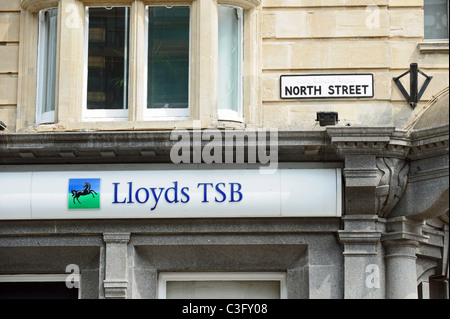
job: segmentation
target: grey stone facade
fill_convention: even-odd
[[[448,265],[448,126],[410,132],[388,128],[328,127],[325,132],[280,132],[279,157],[281,161],[292,161],[296,158],[309,163],[332,162],[343,168],[344,186],[344,214],[342,218],[248,218],[226,219],[106,220],[0,221],[0,274],[35,273],[63,273],[68,264],[77,264],[81,272],[81,298],[157,298],[157,274],[162,271],[281,271],[287,274],[287,298],[417,298],[419,289],[428,286],[430,279],[445,276]],[[143,149],[153,153],[153,159],[166,158],[170,146],[166,133],[128,132],[105,133],[90,132],[24,135],[18,134],[1,135],[1,159],[3,164],[22,163],[25,170],[42,161],[59,165],[89,162],[124,162],[128,151],[130,161],[145,160]],[[101,156],[108,152],[117,156]],[[37,140],[44,141],[37,148]]]
[[[391,127],[327,127],[325,131],[303,132],[278,132],[278,157],[280,162],[308,163],[318,166],[324,163],[343,168],[344,208],[342,218],[251,218],[127,220],[4,220],[0,222],[0,275],[27,273],[63,273],[68,264],[79,265],[81,273],[81,298],[157,298],[158,273],[164,271],[246,271],[281,271],[287,273],[287,298],[337,299],[348,298],[448,298],[448,122],[431,126],[401,130]],[[92,132],[13,134],[0,134],[0,161],[4,170],[12,164],[21,164],[24,170],[35,170],[40,163],[53,164],[63,169],[65,164],[108,163],[168,163],[172,143],[167,132],[120,132]]]

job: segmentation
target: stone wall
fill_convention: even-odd
[[[339,125],[388,126],[402,127],[407,124],[428,100],[438,92],[448,86],[448,50],[444,54],[421,51],[419,45],[423,40],[423,1],[389,1],[385,0],[371,1],[350,0],[316,1],[281,1],[273,0],[263,2],[263,106],[265,126],[287,129],[318,129],[319,125],[314,121],[317,111],[338,111],[340,120]],[[289,74],[328,74],[343,73],[373,73],[375,97],[367,99],[312,100],[281,100],[278,85],[280,75]],[[420,69],[433,78],[418,107],[413,110],[407,103],[392,79],[409,70],[410,63],[418,63]],[[404,84],[409,92],[409,82]]]
[[[245,123],[239,127],[251,126],[286,130],[318,130],[322,129],[315,120],[317,111],[338,111],[340,120],[338,125],[369,126],[391,126],[401,128],[410,123],[432,97],[449,85],[448,74],[448,42],[438,48],[423,41],[423,0],[408,1],[404,0],[337,0],[323,1],[301,0],[267,0],[249,10],[247,17],[253,20],[245,27],[253,29],[253,33],[245,35],[247,58],[251,65],[244,70],[244,78],[251,77],[244,83]],[[120,129],[171,129],[182,126],[192,126],[192,122],[173,122],[137,121],[140,110],[131,111],[129,122],[104,122],[93,124],[80,123],[81,101],[79,69],[66,67],[67,72],[76,72],[69,85],[59,84],[59,102],[72,105],[58,109],[58,124],[35,126],[33,120],[35,110],[36,38],[36,13],[31,14],[21,8],[21,0],[0,0],[0,120],[6,123],[10,132],[36,130]],[[280,95],[280,76],[292,74],[334,74],[339,73],[373,73],[375,97],[355,99],[331,99],[281,100]],[[418,63],[420,70],[433,77],[418,106],[413,110],[407,103],[392,79],[408,70],[410,63]],[[192,99],[192,120],[200,120],[203,127],[224,125],[213,120],[215,111],[210,109],[214,101],[214,90],[202,86],[211,86],[212,82],[199,73],[198,80],[193,85],[198,87],[198,95]],[[208,68],[214,68],[214,60],[207,66],[195,66],[192,70],[215,76]],[[65,46],[61,52],[67,60],[77,52]],[[214,31],[199,35],[204,38],[214,36]],[[75,40],[67,34],[61,39],[66,42]],[[63,5],[71,5],[72,1],[63,1]],[[406,76],[404,86],[409,88]],[[424,79],[419,77],[419,86]]]
[[[9,131],[15,132],[15,121],[17,109],[18,81],[19,46],[20,12],[20,0],[0,0],[0,121],[7,124]]]

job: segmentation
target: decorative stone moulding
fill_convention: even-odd
[[[393,158],[404,159],[408,156],[410,149],[411,143],[410,139],[408,135],[408,131],[402,130],[397,130],[396,128],[390,137],[390,141],[378,156],[381,157],[388,157]]]
[[[22,0],[21,4],[24,9],[31,12],[37,12],[43,9],[53,7],[57,7],[59,0]],[[245,9],[249,9],[254,8],[261,5],[262,0],[218,0],[218,4],[226,4],[241,7]],[[79,1],[87,5],[109,5],[131,4],[134,0],[81,0]],[[142,0],[143,3],[148,4],[170,5],[179,4],[187,4],[196,0]]]
[[[404,211],[413,211],[404,202],[417,200],[411,193],[411,188],[421,187],[418,183],[427,183],[444,191],[447,184],[443,183],[443,178],[448,177],[448,165],[442,160],[442,156],[448,156],[448,125],[435,127],[418,130],[399,130],[392,128],[361,127],[343,128],[339,127],[327,128],[327,132],[331,138],[331,142],[345,161],[344,175],[347,195],[346,200],[347,212],[351,213],[359,211],[377,215],[382,218],[396,216]],[[427,162],[435,163],[436,167],[411,171],[411,167],[409,163],[423,160],[428,158],[433,159]],[[429,195],[430,203],[437,207],[440,201],[433,204],[433,200],[440,200]],[[409,186],[410,190],[406,199],[404,198]],[[418,209],[418,203],[412,205]],[[439,191],[433,196],[439,196]]]
[[[449,44],[448,40],[446,41],[437,41],[429,42],[431,41],[419,43],[418,46],[420,53],[424,54],[427,53],[437,53],[448,54],[449,52]]]
[[[409,158],[413,160],[420,158],[427,158],[442,155],[448,154],[449,145],[449,141],[448,137],[449,131],[448,125],[444,126],[427,129],[423,129],[414,131],[411,135],[411,147],[409,155]]]
[[[131,3],[135,0],[77,0],[87,6],[103,6],[107,7],[110,6],[127,5],[131,5]]]
[[[171,1],[165,0],[140,0],[146,5],[163,5],[167,6],[176,5],[189,4],[193,2],[195,0],[169,0]],[[90,1],[92,0],[87,0]]]
[[[388,216],[402,196],[406,188],[408,178],[409,166],[407,162],[403,160],[392,158],[377,158],[376,163],[378,169],[380,181],[376,189],[376,208],[378,216],[385,218]]]
[[[232,5],[240,7],[244,9],[250,9],[256,7],[260,5],[262,1],[260,0],[218,0],[218,3],[221,4],[225,4]]]
[[[337,148],[339,153],[343,156],[351,154],[378,154],[390,142],[390,138],[395,128],[387,127],[388,128],[369,127],[354,127],[350,128],[334,127],[327,127],[327,133],[331,136],[331,141]]]
[[[43,9],[54,7],[58,7],[59,0],[22,0],[21,2],[21,6],[26,10],[30,12],[38,12]]]
[[[445,212],[447,213],[442,214],[439,218],[441,221],[447,224],[449,224],[449,211]]]

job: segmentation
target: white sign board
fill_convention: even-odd
[[[93,170],[10,172],[0,172],[0,219],[80,219],[135,218],[252,217],[328,216],[333,217],[341,216],[341,170],[334,169],[279,169],[272,174],[261,174],[258,169],[160,170]]]
[[[280,94],[282,99],[300,99],[323,98],[369,98],[374,96],[373,74],[338,74],[334,75],[320,74],[314,75],[282,75],[280,78]]]

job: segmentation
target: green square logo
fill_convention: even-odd
[[[100,209],[100,179],[96,178],[86,178],[84,179],[69,179],[68,196],[68,210],[77,209]]]

